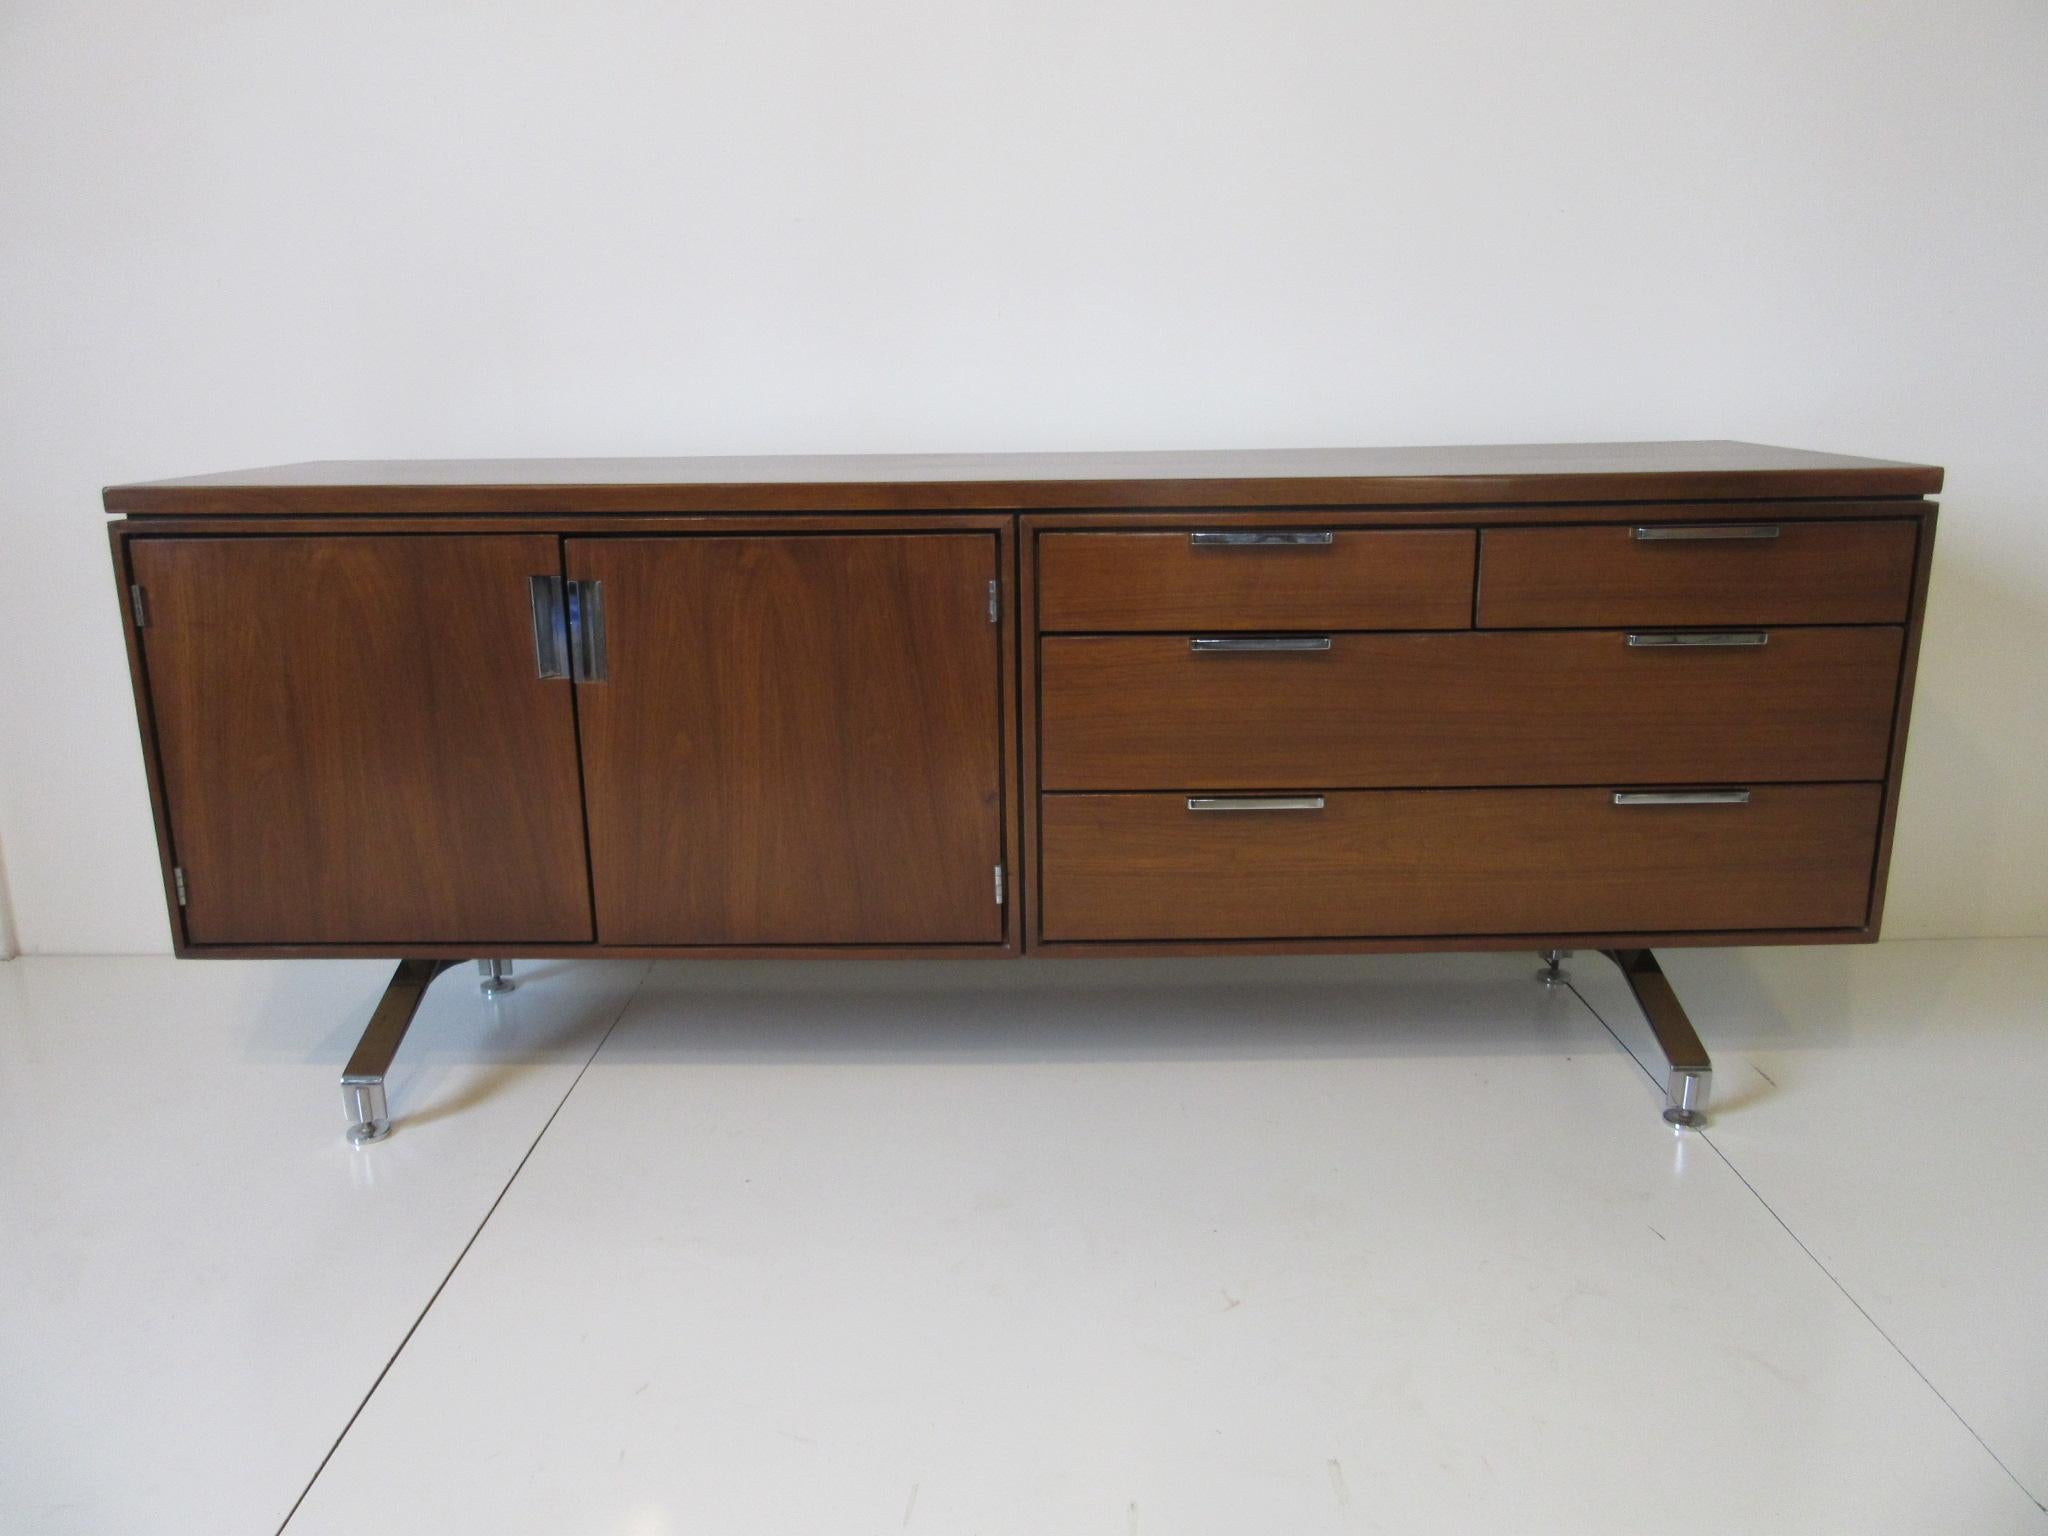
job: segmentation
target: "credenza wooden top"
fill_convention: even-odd
[[[1923,496],[1942,488],[1939,467],[1730,441],[1005,454],[321,461],[113,486],[103,492],[106,512],[127,516],[193,515],[718,512],[759,513],[1276,506],[1440,507],[1535,503]]]

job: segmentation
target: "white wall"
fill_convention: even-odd
[[[2048,7],[2035,0],[1723,0],[1717,4],[1085,0],[1081,3],[445,3],[150,4],[10,0],[0,14],[0,546],[8,581],[0,667],[0,826],[25,951],[162,949],[168,940],[96,489],[111,480],[331,456],[1110,447],[1732,436],[1944,462],[1951,476],[1890,900],[1889,934],[2048,932],[2048,808],[2035,787],[2048,747],[2048,441]]]

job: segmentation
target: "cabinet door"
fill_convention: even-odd
[[[1000,662],[987,596],[998,553],[993,534],[583,538],[567,543],[571,580],[600,583],[608,677],[577,687],[599,937],[604,944],[890,944],[999,942],[1002,932],[994,878],[1000,855]]]
[[[141,635],[172,845],[187,884],[186,937],[191,944],[367,944],[392,949],[441,942],[587,941],[591,936],[571,686],[538,677],[528,576],[560,573],[559,542],[550,536],[137,538],[128,547],[148,611]]]

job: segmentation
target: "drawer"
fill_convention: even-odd
[[[1477,534],[1472,530],[1352,530],[1233,527],[1164,532],[1048,533],[1038,538],[1038,622],[1044,631],[1208,629],[1468,629]]]
[[[1676,638],[1763,641],[1759,644],[1663,644],[1669,633],[1601,631],[1247,637],[1061,636],[1041,640],[1041,783],[1047,790],[1123,790],[1319,786],[1327,788],[1850,780],[1881,780],[1886,772],[1903,634],[1897,627],[1815,628]],[[1201,638],[1233,645],[1314,645],[1317,649],[1196,651]]]
[[[1903,520],[1488,529],[1482,538],[1477,616],[1482,628],[1525,628],[1660,624],[1664,625],[1901,623],[1908,615],[1917,547],[1917,523]]]
[[[1399,936],[1616,934],[1859,927],[1865,922],[1881,803],[1881,785],[1756,786],[1736,804],[1618,804],[1612,789],[1382,791],[1301,796],[1295,809],[1195,810],[1184,794],[1052,795],[1042,801],[1042,931],[1048,941],[1285,939]]]

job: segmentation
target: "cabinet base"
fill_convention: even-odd
[[[341,1077],[348,1141],[357,1147],[382,1140],[392,1132],[385,1077],[431,983],[459,961],[445,958],[410,958],[399,961]],[[1651,950],[1644,948],[1612,948],[1601,951],[1618,966],[1667,1061],[1665,1121],[1680,1128],[1704,1126],[1712,1074],[1712,1062]],[[514,986],[509,960],[479,960],[480,991],[494,998]],[[1569,983],[1563,963],[1573,952],[1547,948],[1538,977],[1549,988]]]

